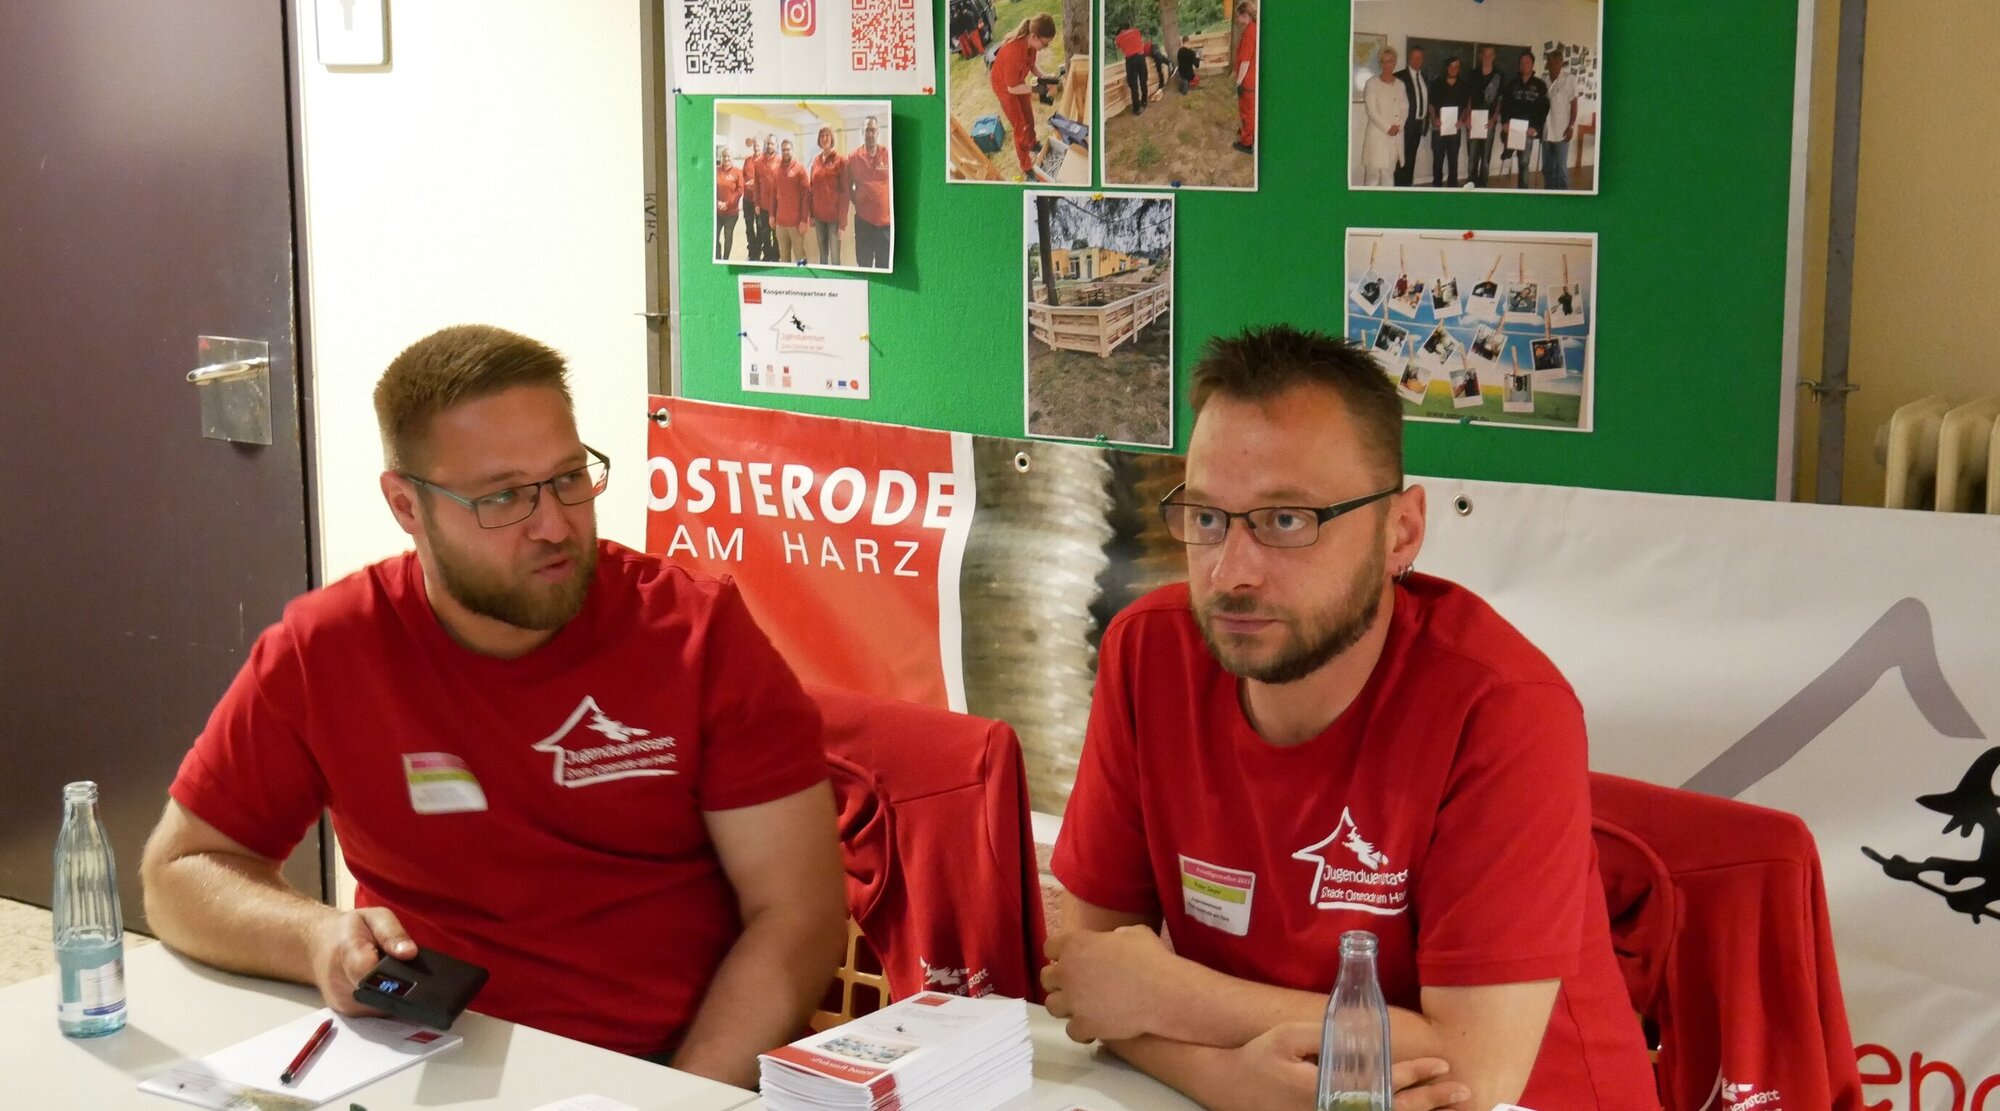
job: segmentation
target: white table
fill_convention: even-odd
[[[313,989],[220,973],[156,945],[126,950],[130,1021],[123,1031],[104,1038],[73,1040],[61,1036],[55,1017],[57,987],[53,974],[0,989],[0,1107],[168,1110],[186,1105],[138,1091],[136,1086],[177,1060],[207,1055],[315,1010],[322,1004]],[[731,1111],[755,1100],[751,1092],[470,1011],[452,1027],[465,1043],[325,1106],[344,1111],[351,1100],[375,1111],[427,1107],[520,1111],[581,1093],[597,1093],[648,1111]]]
[[[1070,1040],[1064,1032],[1064,1021],[1050,1016],[1045,1008],[1030,1004],[1028,1009],[1034,1058],[1032,1089],[1026,1094],[1002,1105],[997,1111],[1062,1111],[1074,1107],[1089,1111],[1201,1111],[1198,1104],[1106,1052]],[[766,1108],[761,1098],[748,1105],[743,1111]]]

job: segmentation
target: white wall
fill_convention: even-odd
[[[646,349],[644,320],[645,264],[639,7],[628,0],[409,0],[389,3],[391,65],[330,71],[316,62],[311,0],[295,0],[299,34],[304,280],[311,330],[318,536],[323,578],[329,581],[409,546],[379,495],[380,447],[370,395],[386,364],[409,343],[442,326],[470,322],[497,324],[540,339],[568,356],[581,434],[613,459],[613,484],[597,508],[600,535],[639,547],[644,537]],[[336,901],[353,905],[353,878],[336,864]]]
[[[1591,43],[1598,54],[1602,5],[1595,0],[1353,0],[1353,32],[1385,35],[1398,54],[1398,70],[1406,62],[1408,37],[1530,45],[1537,50],[1537,75],[1547,79],[1546,69],[1539,56],[1544,41]],[[1350,170],[1357,160],[1367,125],[1362,104],[1355,100],[1349,104]],[[1417,183],[1430,182],[1430,145],[1427,140],[1419,149]],[[1426,58],[1425,69],[1433,76],[1441,73],[1445,58]],[[1514,60],[1504,57],[1495,64],[1510,78],[1517,74]],[[1597,161],[1594,146],[1585,152],[1585,164],[1594,166]],[[1465,74],[1476,73],[1477,59],[1466,59]]]
[[[404,0],[388,4],[392,60],[388,66],[331,70],[316,62],[311,0],[297,0],[301,75],[305,288],[310,317],[321,565],[328,581],[408,546],[377,492],[381,458],[370,393],[380,372],[405,345],[440,327],[465,322],[495,323],[545,341],[569,357],[581,433],[614,459],[612,488],[598,506],[600,534],[635,546],[643,540],[645,349],[645,267],[639,6],[624,0]]]

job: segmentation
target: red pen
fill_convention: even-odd
[[[280,1077],[281,1083],[285,1085],[291,1085],[302,1075],[314,1057],[330,1039],[334,1028],[334,1021],[330,1018],[323,1021],[306,1043],[298,1052]]]

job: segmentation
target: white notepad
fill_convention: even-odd
[[[218,1111],[234,1106],[254,1105],[261,1111],[307,1111],[461,1043],[460,1036],[389,1018],[346,1018],[323,1009],[200,1059],[180,1061],[138,1086],[140,1090]],[[295,1084],[283,1085],[279,1077],[320,1024],[330,1017],[335,1021],[332,1035]]]

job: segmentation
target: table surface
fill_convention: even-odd
[[[137,1090],[137,1085],[180,1059],[205,1056],[317,1009],[322,1003],[313,988],[223,974],[156,945],[126,951],[130,1019],[124,1031],[102,1038],[73,1040],[60,1035],[56,1020],[57,985],[53,974],[0,990],[0,1106],[29,1108],[141,1109],[163,1111],[186,1105]],[[374,1109],[434,1107],[520,1111],[588,1092],[610,1097],[646,1111],[730,1111],[755,1101],[751,1092],[470,1011],[452,1026],[464,1043],[324,1106],[345,1111],[350,1100]]]
[[[1028,1093],[1002,1104],[996,1111],[1126,1111],[1201,1111],[1198,1104],[1111,1055],[1096,1048],[1071,1041],[1064,1032],[1064,1021],[1049,1015],[1045,1008],[1031,1004],[1028,1008],[1034,1059],[1032,1088]],[[742,1111],[762,1111],[766,1106],[761,1099],[752,1102]]]

